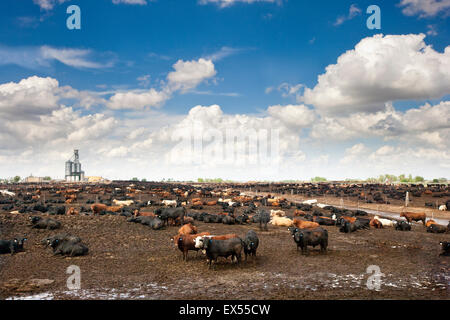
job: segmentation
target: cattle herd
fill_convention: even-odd
[[[437,198],[445,200],[444,206],[450,206],[447,189],[439,185],[430,187],[417,186],[407,189],[402,186],[371,185],[367,186],[353,185],[338,186],[330,184],[278,185],[203,185],[116,182],[108,185],[14,185],[2,190],[0,197],[1,210],[10,214],[28,214],[31,228],[55,230],[63,227],[56,217],[60,215],[116,215],[123,216],[130,222],[145,225],[154,230],[178,226],[178,233],[170,239],[183,254],[183,259],[187,260],[189,251],[204,252],[209,266],[220,257],[231,257],[232,261],[240,262],[242,251],[247,255],[255,255],[259,244],[259,237],[253,229],[241,237],[235,234],[213,235],[206,231],[200,232],[194,222],[250,225],[255,222],[261,231],[268,231],[268,225],[287,227],[296,245],[304,253],[308,253],[308,246],[320,246],[320,251],[325,253],[329,242],[328,233],[322,226],[337,226],[340,232],[349,233],[372,228],[391,228],[401,231],[410,231],[412,222],[421,222],[429,233],[448,233],[450,226],[440,225],[432,219],[428,219],[425,213],[401,212],[401,219],[390,219],[371,216],[363,210],[349,210],[327,205],[322,205],[313,200],[298,202],[287,201],[282,195],[303,193],[310,197],[326,194],[356,196],[367,201],[384,201],[388,198],[401,199],[407,190],[414,197],[437,194]],[[55,255],[59,254],[73,256],[88,254],[89,250],[79,237],[67,234],[58,234],[50,238],[44,239],[43,244],[52,248]],[[0,240],[0,252],[12,254],[24,249],[25,236],[9,240]],[[257,191],[269,187],[272,192],[282,196],[249,196],[244,191],[252,188]],[[221,208],[220,213],[208,213],[208,209],[217,206]],[[444,255],[448,253],[448,245],[445,241],[442,245]],[[284,210],[295,208],[290,216]]]
[[[405,208],[398,218],[372,214],[360,209],[350,209],[320,203],[315,197],[325,194],[340,195],[344,193],[359,196],[371,201],[380,193],[384,195],[402,197],[406,190],[390,186],[357,186],[309,185],[219,184],[188,184],[119,181],[108,184],[91,185],[87,184],[22,184],[0,186],[0,215],[4,217],[25,216],[27,222],[14,237],[6,238],[1,234],[7,220],[0,223],[0,253],[13,255],[27,250],[28,233],[45,232],[45,237],[39,238],[39,245],[43,254],[57,256],[78,257],[88,260],[92,250],[92,239],[87,238],[87,244],[73,228],[69,234],[66,224],[84,215],[95,220],[100,216],[115,216],[119,219],[123,219],[125,228],[137,223],[145,226],[151,234],[165,230],[172,234],[168,240],[174,253],[179,252],[179,260],[189,264],[193,257],[205,260],[205,268],[217,270],[217,263],[220,258],[223,265],[231,267],[256,265],[258,249],[270,246],[270,233],[281,232],[291,247],[299,251],[298,255],[309,259],[313,250],[315,256],[328,256],[329,248],[333,244],[336,233],[346,237],[350,234],[360,234],[381,229],[407,237],[413,228],[432,234],[450,234],[450,224],[444,225],[440,219],[433,219],[422,212]],[[432,197],[438,192],[441,205],[449,205],[448,189],[440,187],[415,187],[407,190],[416,197],[424,196]],[[450,241],[439,236],[434,243],[441,256],[450,256]],[[303,194],[307,200],[301,201],[287,200],[288,195]],[[223,232],[224,226],[241,225],[240,231]],[[63,216],[71,216],[70,220],[59,218]]]

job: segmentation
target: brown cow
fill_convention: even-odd
[[[356,217],[342,216],[341,218],[348,222],[353,223],[356,221]]]
[[[371,219],[369,225],[377,229],[382,228],[383,228],[383,226],[381,222],[379,220],[375,219]]]
[[[311,228],[315,228],[320,226],[319,224],[315,222],[307,221],[299,219],[294,219],[293,222],[294,226],[299,229]]]
[[[211,239],[216,240],[225,240],[233,238],[237,238],[239,236],[236,234],[227,234],[223,235],[215,235],[211,237]]]
[[[192,224],[194,223],[194,219],[191,217],[187,217],[185,215],[184,219],[184,222],[182,223],[186,224],[190,223]]]
[[[410,223],[413,221],[422,221],[424,226],[426,225],[426,214],[424,213],[403,212],[402,212],[400,216],[403,217],[405,217],[408,222]]]
[[[79,215],[79,212],[72,207],[69,207],[71,208],[67,211],[66,215],[72,216],[73,215]]]
[[[217,199],[216,201],[212,201],[206,202],[206,205],[211,206],[217,205]]]
[[[120,212],[123,207],[124,206],[108,206],[106,210],[108,211],[115,212],[115,213]]]
[[[174,243],[183,254],[183,260],[187,261],[188,253],[189,250],[193,250],[198,252],[199,249],[195,247],[195,238],[198,236],[205,235],[209,235],[209,232],[204,232],[200,234],[188,234],[186,235],[182,234],[178,234],[172,238],[170,239],[175,242]]]
[[[427,221],[426,222],[425,226],[428,227],[433,224],[437,224],[434,220],[430,219]]]
[[[294,209],[294,216],[305,216],[306,214],[307,213],[301,210],[296,209],[295,211]]]
[[[184,225],[178,230],[178,234],[185,234],[183,235],[190,234],[196,234],[198,231],[197,227],[193,225],[190,223]]]
[[[91,204],[91,209],[94,215],[96,214],[100,214],[102,211],[106,211],[108,207],[104,204],[101,204],[97,203],[92,205]]]
[[[136,209],[135,211],[134,209],[134,216],[136,217],[140,216],[144,216],[155,217],[156,215],[152,212],[140,212],[140,211]]]

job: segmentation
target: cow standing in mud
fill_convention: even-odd
[[[155,213],[158,217],[160,219],[164,222],[164,225],[169,225],[169,219],[171,219],[175,224],[177,220],[178,222],[179,220],[182,225],[182,223],[186,214],[186,208],[184,207],[178,207],[174,208],[158,208],[155,212]]]
[[[406,220],[410,223],[413,221],[422,221],[424,226],[426,225],[426,214],[424,213],[403,212],[402,212],[400,216],[401,217],[405,217]]]

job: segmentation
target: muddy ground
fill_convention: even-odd
[[[7,239],[26,234],[28,238],[24,252],[13,255],[0,255],[0,298],[79,299],[450,299],[450,257],[440,257],[439,241],[450,241],[450,234],[429,234],[421,224],[415,224],[411,232],[396,231],[392,229],[372,229],[348,234],[340,233],[337,227],[326,227],[329,232],[329,246],[327,254],[321,254],[317,248],[310,250],[310,255],[306,256],[296,251],[296,246],[286,227],[269,226],[269,231],[259,231],[258,225],[232,225],[196,223],[200,231],[208,231],[214,234],[235,233],[244,236],[249,229],[255,230],[261,239],[256,259],[236,265],[225,259],[220,260],[215,270],[209,270],[204,256],[191,251],[187,262],[182,262],[182,253],[170,242],[170,237],[177,233],[178,227],[169,227],[164,230],[155,231],[146,226],[127,222],[124,216],[56,216],[63,224],[63,230],[53,231],[30,229],[27,214],[12,215],[8,213],[0,213],[0,238]],[[46,249],[39,243],[43,238],[63,231],[80,236],[89,247],[89,255],[82,257],[68,258],[54,257],[50,249]],[[71,264],[81,268],[81,290],[72,291],[67,289],[66,283],[68,276],[65,271]],[[370,275],[366,271],[369,265],[378,265],[383,275],[380,290],[369,290],[366,285]],[[208,212],[221,212],[218,206],[204,208]],[[44,284],[30,285],[33,279],[45,279]]]

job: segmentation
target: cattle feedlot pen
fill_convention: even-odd
[[[0,0],[0,310],[9,305],[16,313],[34,308],[19,308],[29,300],[39,300],[48,314],[67,315],[80,310],[86,318],[85,304],[96,302],[99,312],[120,310],[128,312],[142,306],[145,316],[181,319],[281,318],[281,312],[292,312],[296,318],[328,318],[324,312],[340,315],[364,315],[388,308],[372,304],[388,304],[403,300],[414,305],[389,308],[408,318],[403,311],[440,310],[440,306],[420,306],[421,301],[439,304],[450,301],[450,0],[307,1],[302,0]],[[65,310],[57,312],[43,300],[56,300]],[[355,312],[352,305],[361,304],[364,312]]]

